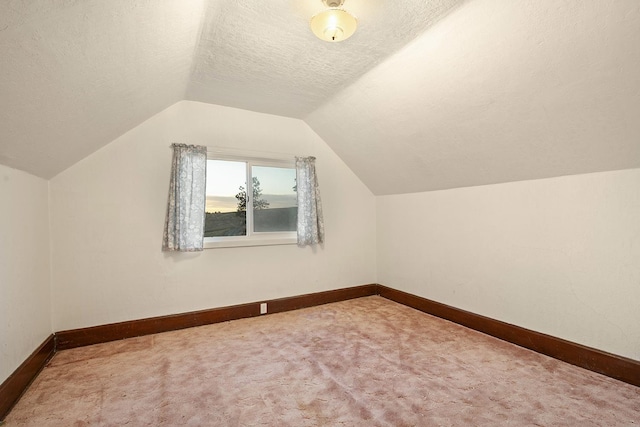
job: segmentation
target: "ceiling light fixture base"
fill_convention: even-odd
[[[330,42],[339,42],[345,40],[350,37],[355,33],[357,26],[357,19],[351,14],[342,8],[345,0],[322,0],[323,4],[329,8],[313,16],[310,21],[310,27],[312,31],[319,39]]]

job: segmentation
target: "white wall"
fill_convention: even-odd
[[[367,188],[305,123],[299,120],[194,102],[182,101],[156,115],[51,180],[53,326],[56,331],[301,294],[375,282],[375,198]],[[323,249],[299,248],[294,245],[216,249],[208,249],[201,253],[162,253],[161,243],[169,181],[172,142],[236,148],[288,154],[316,156],[325,217],[326,243]]]
[[[379,283],[469,311],[640,361],[640,169],[626,170],[422,193],[377,197],[378,275]]]
[[[48,190],[47,181],[17,170],[0,165],[0,384],[51,334],[51,301],[50,284]]]

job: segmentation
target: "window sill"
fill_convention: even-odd
[[[289,235],[279,236],[267,236],[261,237],[257,236],[247,237],[215,237],[205,238],[204,243],[204,249],[228,248],[239,247],[265,246],[284,245],[297,245],[297,238],[294,233],[293,236]]]

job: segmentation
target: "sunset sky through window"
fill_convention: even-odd
[[[234,195],[239,194],[239,186],[246,187],[246,163],[237,161],[215,160],[207,160],[207,193],[206,212],[229,212],[236,211],[238,202]],[[270,203],[268,208],[291,207],[296,205],[296,195],[293,189],[295,185],[295,169],[261,166],[253,166],[252,174],[259,179],[262,192],[262,198]]]

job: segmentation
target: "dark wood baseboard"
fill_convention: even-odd
[[[54,335],[50,335],[0,386],[0,420],[3,420],[31,383],[55,353],[55,339]]]
[[[640,362],[544,334],[469,312],[424,298],[415,295],[379,285],[378,289],[381,296],[424,312],[453,322],[475,330],[569,363],[622,381],[640,387]]]
[[[116,323],[72,330],[56,332],[57,350],[62,350],[134,337],[193,327],[250,317],[260,316],[260,303],[267,303],[267,313],[275,313],[314,306],[377,294],[378,286],[374,284],[365,285],[296,296],[192,312]]]
[[[301,296],[287,297],[268,301],[268,308],[270,313],[274,313],[294,310],[357,298],[379,294],[379,288],[377,284],[369,284],[354,287],[332,290],[316,293],[300,295]]]

